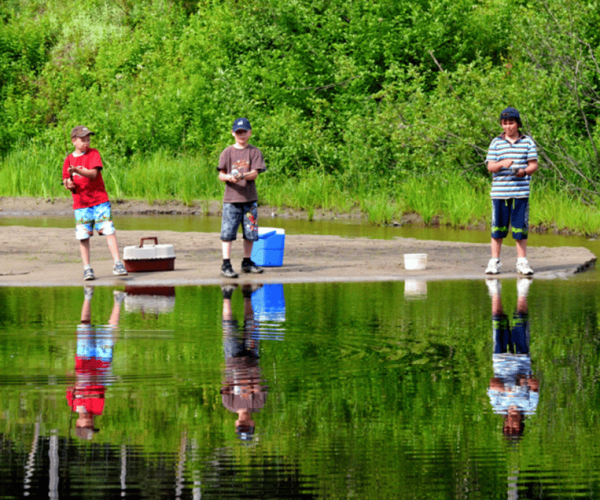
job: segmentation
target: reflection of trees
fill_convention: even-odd
[[[182,288],[181,305],[192,311],[181,328],[167,314],[156,329],[174,326],[168,339],[136,337],[135,331],[118,347],[115,370],[123,377],[110,393],[115,396],[102,419],[102,430],[91,444],[65,440],[69,424],[64,397],[65,379],[59,379],[60,391],[48,386],[48,354],[65,352],[64,337],[35,335],[30,360],[22,359],[15,364],[24,375],[1,378],[0,491],[20,497],[28,463],[33,465],[30,481],[37,498],[48,493],[50,434],[56,432],[60,497],[67,497],[68,488],[98,487],[98,470],[105,487],[119,493],[124,476],[128,496],[168,492],[173,498],[177,487],[183,488],[182,498],[189,498],[198,481],[204,498],[211,498],[220,483],[233,496],[271,492],[277,487],[291,495],[319,492],[321,498],[354,494],[358,498],[408,498],[428,487],[445,498],[496,498],[506,485],[505,441],[497,431],[498,417],[480,411],[489,404],[486,394],[490,367],[489,301],[483,283],[429,283],[427,304],[404,301],[402,284],[300,285],[298,294],[289,294],[285,342],[264,342],[261,347],[261,366],[271,385],[267,407],[260,413],[260,444],[253,447],[231,446],[233,417],[220,403],[223,355],[221,323],[215,320],[223,302],[215,287]],[[541,497],[551,470],[554,483],[565,480],[572,464],[579,464],[572,484],[595,492],[594,474],[584,475],[599,466],[593,443],[600,443],[600,430],[593,412],[598,398],[594,383],[600,375],[600,334],[596,315],[600,304],[594,283],[558,281],[539,283],[534,299],[536,375],[543,380],[544,396],[527,431],[527,447],[517,448],[520,497]],[[61,312],[80,297],[66,290],[55,301],[55,309]],[[13,337],[6,338],[7,352],[25,349]],[[37,295],[47,308],[54,294],[41,290]],[[143,324],[136,315],[127,315],[127,327]],[[40,373],[26,372],[35,358],[40,360]],[[71,349],[63,355],[68,367],[72,362]],[[37,419],[41,424],[39,437],[33,438]],[[41,321],[32,309],[26,312],[35,321]],[[48,429],[49,422],[57,422],[55,431]],[[33,441],[36,454],[30,461]]]

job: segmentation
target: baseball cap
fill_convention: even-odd
[[[243,441],[251,441],[253,440],[255,428],[252,426],[245,425],[241,425],[236,427],[236,435],[237,433],[239,439]]]
[[[519,125],[521,125],[521,121],[519,112],[514,108],[512,107],[507,107],[502,111],[500,116],[500,120],[505,119],[512,119],[516,120]]]
[[[245,118],[237,118],[233,123],[232,131],[234,132],[241,129],[246,130],[251,130],[251,126],[249,121]]]
[[[89,130],[87,127],[81,125],[74,127],[71,131],[71,138],[76,137],[84,137],[88,135],[95,135],[95,133]]]

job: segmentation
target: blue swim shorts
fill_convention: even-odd
[[[503,239],[508,235],[509,225],[512,227],[512,235],[514,240],[526,240],[528,236],[529,214],[529,202],[528,198],[515,198],[511,199],[492,199],[492,226],[491,237],[495,239]]]
[[[76,230],[76,240],[86,240],[93,235],[93,231],[95,228],[99,235],[111,235],[115,233],[115,228],[112,220],[111,205],[109,201],[95,206],[75,210]]]
[[[224,203],[223,208],[221,232],[221,241],[232,241],[236,240],[239,225],[242,224],[243,236],[244,240],[254,241],[258,241],[258,214],[256,201],[248,203]]]

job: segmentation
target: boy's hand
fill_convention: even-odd
[[[78,173],[78,171],[77,167],[73,166],[69,166],[67,172],[68,170],[69,175],[73,175],[74,173]]]
[[[76,186],[72,179],[68,178],[66,179],[63,182],[65,189],[72,191],[74,190]]]

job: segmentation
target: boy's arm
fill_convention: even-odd
[[[82,167],[70,166],[68,168],[68,173],[71,175],[76,173],[77,174],[92,180],[96,178],[101,167],[95,167],[91,169],[87,169]]]
[[[507,159],[498,162],[488,161],[486,165],[489,172],[494,173],[498,172],[504,168],[508,168],[513,164],[513,160]]]
[[[516,172],[516,176],[520,178],[529,175],[529,176],[533,174],[538,168],[538,164],[537,160],[530,160],[528,161],[528,165],[526,168],[522,168],[520,169]]]
[[[223,170],[219,170],[219,174],[218,176],[220,181],[223,182],[228,182],[237,183],[240,178],[227,173]]]

